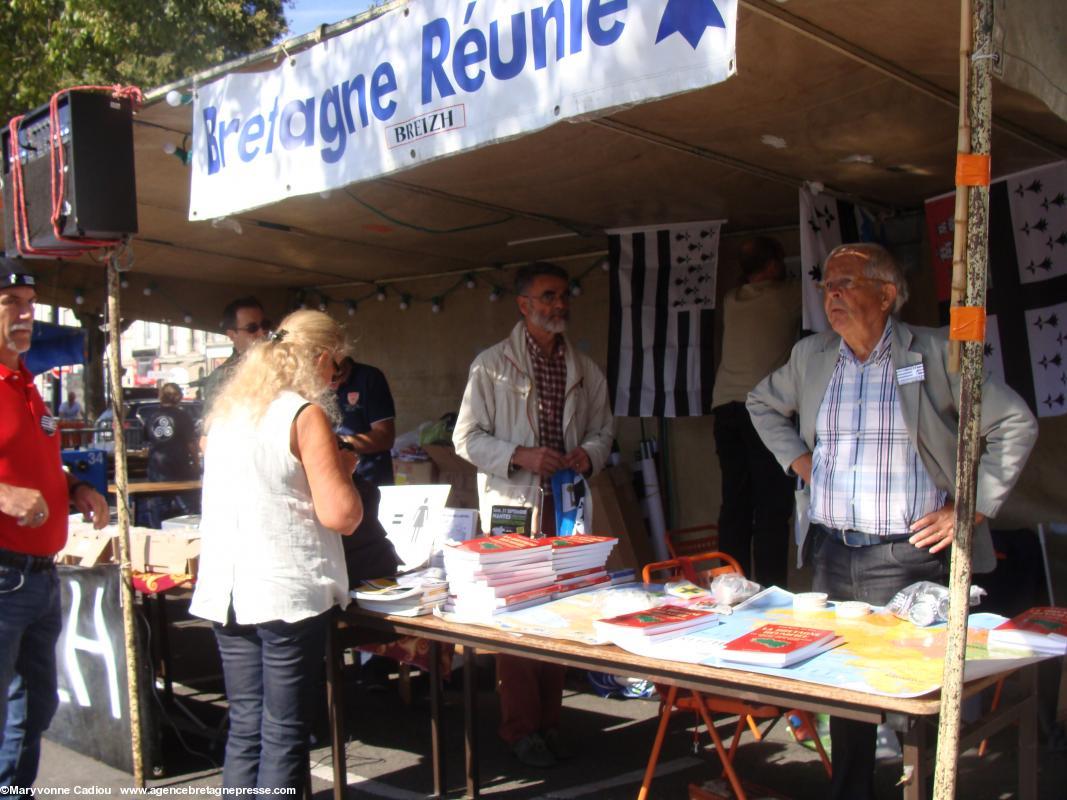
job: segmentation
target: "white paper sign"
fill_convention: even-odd
[[[450,485],[416,485],[380,486],[381,498],[378,516],[389,540],[394,546],[401,561],[398,571],[407,571],[425,565],[430,557],[441,526],[441,515],[451,489]]]
[[[507,3],[462,0],[427,0],[402,6],[365,25],[283,60],[271,72],[232,74],[195,91],[190,220],[203,220],[372,178],[607,109],[631,105],[717,83],[734,74],[737,0],[517,0]]]

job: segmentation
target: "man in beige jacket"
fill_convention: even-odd
[[[488,533],[492,505],[538,505],[538,486],[544,490],[543,510],[536,528],[545,533],[555,533],[555,518],[550,483],[552,474],[567,467],[588,477],[600,470],[609,458],[614,428],[604,375],[588,356],[578,352],[563,334],[569,317],[570,292],[567,272],[554,264],[535,263],[518,270],[515,287],[521,318],[508,338],[483,352],[473,362],[453,436],[457,453],[477,467],[482,527]],[[560,666],[509,656],[497,656],[497,676],[501,702],[500,734],[524,765],[550,767],[564,753],[557,734],[565,668]]]

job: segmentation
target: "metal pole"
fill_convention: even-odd
[[[955,513],[955,535],[951,550],[950,605],[942,687],[934,787],[934,800],[949,800],[955,797],[959,746],[959,733],[965,657],[973,527],[976,507],[976,484],[979,455],[981,411],[981,388],[984,364],[984,341],[963,341],[962,346],[962,365],[960,381],[960,420],[957,453]],[[968,92],[959,102],[968,104],[971,127],[971,153],[988,155],[990,151],[991,89],[990,64],[987,54],[991,54],[992,0],[971,0],[972,51]],[[988,185],[977,185],[969,190],[967,243],[966,306],[984,307],[988,256]]]
[[[141,742],[139,649],[137,645],[132,584],[129,531],[128,479],[124,427],[123,395],[121,385],[121,320],[119,299],[120,279],[114,260],[109,256],[107,264],[108,302],[108,325],[110,342],[108,363],[110,379],[114,446],[117,519],[120,566],[120,592],[123,621],[128,690],[128,702],[130,718],[133,777],[135,786],[143,788],[145,784]]]

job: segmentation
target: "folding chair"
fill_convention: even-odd
[[[677,686],[657,687],[661,698],[659,723],[637,800],[646,800],[665,737],[670,717],[677,711],[692,711],[703,721],[723,766],[723,771],[738,800],[747,800],[747,795],[732,765],[746,723],[758,742],[763,735],[756,720],[775,720],[784,716],[795,738],[800,739],[792,718],[798,718],[811,735],[828,776],[831,771],[830,763],[816,732],[815,726],[808,712],[794,709],[785,714],[778,707],[766,704],[757,705],[749,702],[687,690],[681,695]],[[655,575],[660,580],[686,579],[706,587],[717,574],[744,574],[735,559],[725,553],[710,551],[647,564],[642,571],[642,578],[647,584]],[[714,724],[712,713],[739,716],[729,746],[725,746]]]

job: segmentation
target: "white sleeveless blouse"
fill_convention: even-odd
[[[238,624],[254,624],[276,620],[295,622],[321,613],[335,605],[346,606],[349,601],[344,555],[340,535],[324,527],[315,515],[308,481],[302,465],[290,452],[290,429],[298,411],[309,402],[294,392],[283,392],[271,403],[258,423],[239,416],[240,412],[215,422],[208,432],[203,483],[200,567],[190,613],[209,620],[225,623],[231,602]]]

